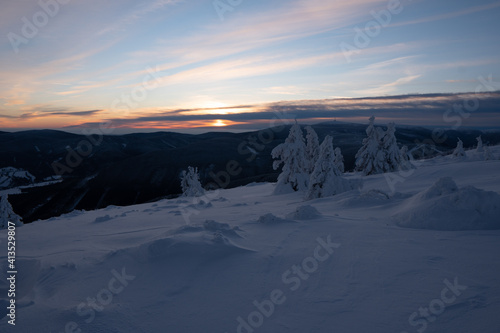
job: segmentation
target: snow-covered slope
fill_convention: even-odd
[[[500,193],[499,160],[481,161],[477,155],[467,160],[435,159],[421,163],[416,169],[406,173],[365,177],[363,189],[350,191],[331,197],[305,201],[300,193],[272,195],[274,184],[257,184],[208,194],[204,201],[182,198],[126,207],[114,207],[88,212],[76,211],[67,215],[26,225],[17,229],[18,287],[16,326],[7,325],[7,316],[0,320],[0,332],[162,332],[341,332],[500,332],[500,230],[450,231],[401,227],[401,213],[420,220],[419,207],[428,208],[436,197],[436,183],[441,184],[442,195],[451,195],[452,183],[440,179],[450,176],[458,190],[465,188]],[[6,313],[6,231],[1,231],[0,318]],[[465,217],[458,213],[459,206],[436,206],[447,225]],[[498,209],[493,193],[489,208]],[[500,153],[500,146],[491,150],[497,157]]]
[[[35,178],[32,174],[25,170],[12,167],[6,167],[4,168],[0,168],[0,189],[4,189],[16,186],[25,185],[34,183]]]

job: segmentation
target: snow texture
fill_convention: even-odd
[[[278,217],[271,213],[266,213],[268,214],[263,215],[258,218],[258,222],[263,224],[266,225],[272,225],[276,224],[287,223],[292,222],[292,221]]]
[[[295,211],[291,213],[286,215],[287,220],[288,219],[297,220],[310,220],[319,218],[321,215],[318,211],[317,209],[310,205],[305,205],[297,207]]]

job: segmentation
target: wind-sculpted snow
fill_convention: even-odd
[[[106,215],[104,216],[98,217],[93,221],[96,223],[100,223],[112,220],[112,217],[108,216],[110,215]]]
[[[190,225],[182,226],[168,233],[172,235],[177,235],[193,233],[199,233],[204,231],[208,232],[219,233],[223,234],[224,236],[231,237],[242,238],[237,232],[244,232],[238,227],[232,227],[226,223],[222,223],[212,220],[207,220],[201,225]]]
[[[442,230],[479,230],[500,229],[500,195],[492,191],[486,191],[470,186],[459,188],[455,182],[449,177],[445,177],[438,180],[434,185],[410,198],[393,217],[398,225],[404,227],[423,229]]]
[[[129,255],[140,261],[148,261],[165,260],[170,258],[189,257],[196,259],[202,258],[207,259],[215,259],[238,253],[252,251],[233,242],[231,238],[236,239],[243,238],[237,233],[243,231],[237,227],[231,227],[226,223],[221,223],[211,220],[206,220],[202,225],[185,225],[165,233],[163,237],[130,248],[126,248],[111,252],[108,256],[113,257],[117,255]]]
[[[224,236],[233,237],[242,237],[236,232],[239,231],[243,231],[238,227],[230,227],[229,224],[225,223],[221,223],[213,220],[206,220],[203,225],[203,228],[208,231],[211,231],[215,233],[220,233],[224,235]]]
[[[134,256],[138,256],[140,260],[161,260],[163,259],[185,257],[189,258],[218,259],[234,254],[251,251],[236,245],[230,240],[220,233],[206,234],[191,236],[168,237],[159,239],[142,245],[130,253]]]
[[[305,206],[301,206],[297,207],[295,211],[286,215],[287,220],[288,219],[297,220],[308,220],[317,219],[321,217],[321,213],[314,207],[310,205],[303,205]]]
[[[274,215],[275,214],[269,213],[263,215],[258,218],[258,222],[265,225],[272,225],[286,223],[295,222],[288,219],[284,219]]]
[[[338,203],[342,206],[347,208],[364,207],[384,206],[391,202],[392,202],[391,197],[389,194],[382,190],[376,189],[372,189],[368,190],[360,191],[357,190],[342,194],[337,198]]]

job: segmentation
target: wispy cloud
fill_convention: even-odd
[[[407,84],[421,77],[421,75],[412,75],[408,76],[402,77],[392,82],[382,85],[378,87],[367,89],[357,91],[358,94],[364,96],[376,96],[387,95],[395,92],[399,86]]]
[[[439,21],[462,16],[493,9],[500,7],[500,1],[491,3],[480,5],[447,13],[436,15],[429,16],[424,18],[391,24],[390,27],[398,27],[417,24],[427,23],[435,21]]]
[[[77,111],[55,111],[45,112],[42,110],[43,111],[24,113],[18,118],[25,119],[42,118],[58,116],[69,117],[86,117],[90,116],[95,115],[101,112],[102,110]]]
[[[139,3],[139,4],[135,10],[120,19],[116,22],[109,25],[105,28],[98,32],[97,35],[103,35],[112,32],[121,31],[125,31],[125,27],[129,26],[141,19],[144,19],[145,16],[150,13],[161,9],[164,7],[177,4],[182,2],[185,0],[155,0],[145,4],[143,2]]]

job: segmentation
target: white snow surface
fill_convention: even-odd
[[[126,207],[111,206],[97,211],[77,211],[58,217],[25,225],[16,229],[17,267],[16,326],[9,325],[5,316],[7,302],[7,230],[0,232],[0,332],[187,332],[238,332],[242,333],[275,332],[336,332],[340,333],[373,332],[500,332],[500,230],[436,230],[434,222],[426,225],[419,222],[437,214],[452,225],[457,218],[464,218],[452,199],[455,194],[468,212],[480,205],[493,205],[500,191],[499,160],[483,161],[468,150],[466,159],[460,162],[444,157],[426,161],[407,174],[391,189],[384,174],[365,177],[363,189],[304,202],[302,193],[272,195],[275,184],[266,183],[206,193],[210,204],[198,205],[200,199],[180,198]],[[420,209],[430,209],[425,216],[414,215]],[[489,147],[495,156],[499,155],[500,147]],[[473,215],[479,224],[483,215]],[[410,215],[406,221],[397,214]],[[349,179],[360,175],[350,174]]]

